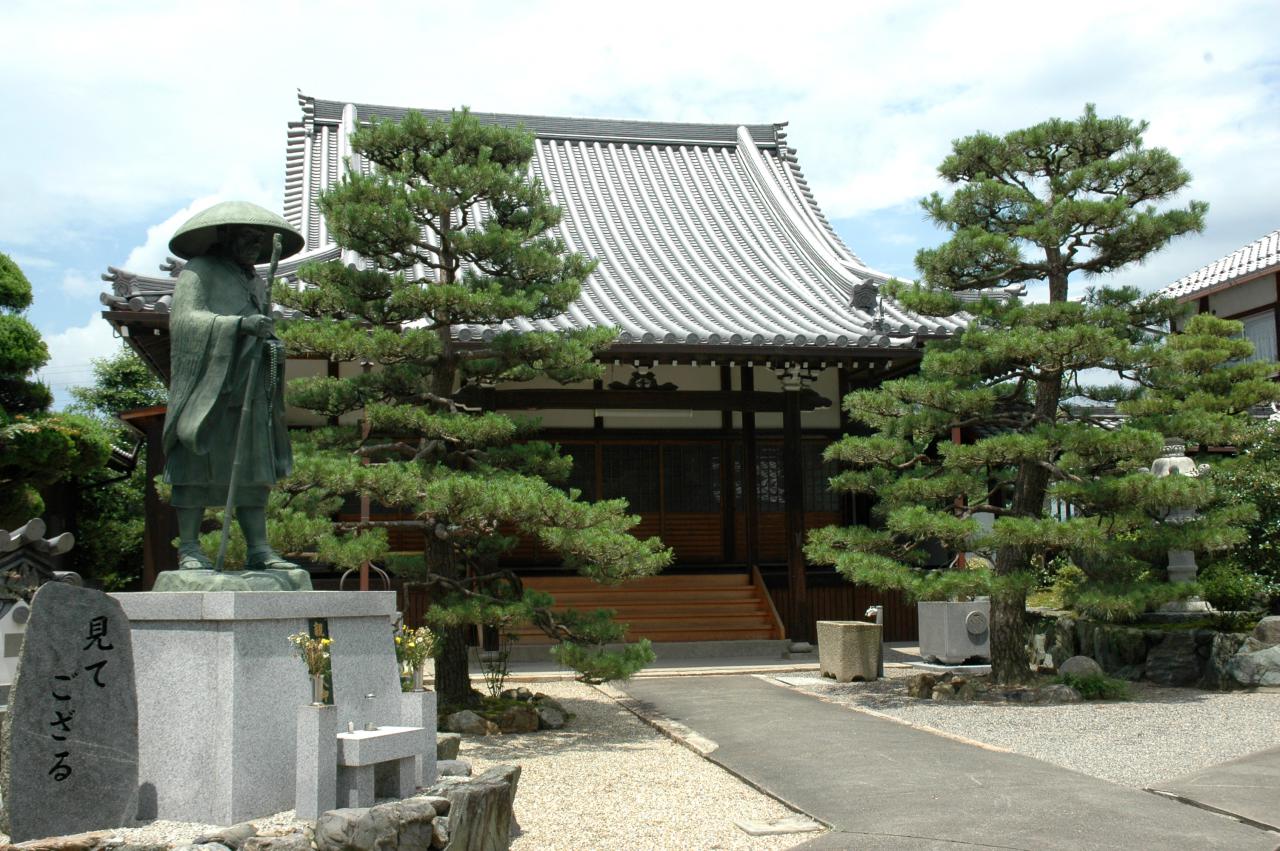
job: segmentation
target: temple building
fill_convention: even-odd
[[[616,607],[635,633],[658,640],[812,638],[816,619],[860,619],[871,603],[886,604],[886,639],[914,638],[916,612],[895,595],[851,585],[827,568],[807,565],[802,550],[805,530],[833,523],[866,522],[867,506],[830,492],[821,452],[847,428],[838,401],[849,391],[916,370],[925,341],[954,334],[964,322],[913,315],[879,293],[886,279],[844,244],[822,213],[787,141],[785,125],[688,124],[473,113],[482,121],[525,128],[537,136],[531,171],[565,213],[556,233],[573,250],[600,261],[572,308],[556,319],[516,323],[518,330],[619,327],[619,338],[600,358],[608,367],[604,380],[566,386],[547,381],[465,391],[483,408],[540,415],[546,435],[574,457],[573,484],[588,498],[624,497],[643,519],[637,534],[659,536],[674,549],[676,562],[665,574],[599,600],[562,573],[552,557],[528,542],[509,554],[508,562],[535,584],[583,603]],[[349,149],[350,133],[372,118],[399,119],[407,109],[300,97],[301,118],[288,126],[283,215],[306,237],[305,251],[281,263],[277,280],[294,283],[301,263],[334,259],[365,263],[332,243],[317,198],[348,170],[370,167]],[[156,277],[110,268],[104,316],[157,373],[168,378],[168,309],[181,261],[170,261]],[[172,566],[169,512],[151,495],[146,576]],[[163,468],[158,439],[162,409],[126,415],[150,440],[148,463],[153,473]],[[289,362],[288,375],[351,374],[360,365],[297,359]],[[684,619],[663,617],[663,593],[678,595],[689,610]],[[458,326],[455,339],[481,345],[488,330]],[[306,411],[292,410],[290,424],[301,427],[324,422]],[[627,592],[638,602],[633,612],[618,603]],[[450,113],[423,108],[425,116],[447,118]],[[416,269],[417,278],[429,283],[428,269]]]

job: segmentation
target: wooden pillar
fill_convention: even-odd
[[[788,585],[791,602],[788,632],[795,640],[810,641],[814,640],[805,574],[806,566],[803,552],[804,534],[804,505],[803,460],[801,434],[800,383],[798,379],[793,381],[784,380],[785,399],[783,417],[784,447],[783,451],[785,515]]]
[[[163,428],[166,406],[155,406],[122,413],[119,418],[143,435],[146,447],[146,480],[144,488],[145,525],[144,529],[142,590],[151,590],[160,571],[177,569],[176,550],[171,542],[178,536],[176,513],[170,505],[161,500],[153,482],[164,472],[165,454],[163,448]]]
[[[722,410],[721,415],[721,426],[722,438],[720,442],[721,462],[721,555],[724,562],[731,563],[737,561],[736,544],[736,527],[735,480],[733,458],[734,444],[728,438],[733,432],[733,410]],[[722,392],[729,394],[732,390],[732,379],[731,370],[728,365],[720,365],[719,370],[719,385]]]
[[[759,556],[757,472],[758,462],[756,436],[756,423],[754,411],[746,410],[744,405],[742,417],[744,514],[746,548],[745,559],[749,568],[756,568],[759,564]],[[744,395],[754,392],[753,367],[743,364],[740,374],[740,389]]]

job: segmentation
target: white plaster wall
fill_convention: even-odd
[[[1216,315],[1224,317],[1233,315],[1274,303],[1276,299],[1276,275],[1273,273],[1209,296],[1209,310]]]

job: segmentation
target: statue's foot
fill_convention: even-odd
[[[178,570],[214,570],[214,565],[198,545],[182,545],[178,551]]]
[[[246,558],[245,570],[296,570],[299,566],[287,560],[274,551],[268,550],[250,553]]]

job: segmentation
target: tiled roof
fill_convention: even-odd
[[[821,212],[786,140],[784,125],[683,124],[472,113],[480,120],[510,126],[524,124],[538,139],[531,174],[540,179],[565,214],[557,233],[570,248],[600,261],[576,303],[558,319],[511,323],[517,329],[563,330],[611,324],[621,329],[620,343],[777,346],[882,347],[915,345],[917,335],[950,334],[964,325],[959,318],[938,319],[910,314],[886,299],[852,306],[854,287],[883,283],[887,276],[865,265],[839,238]],[[356,168],[368,170],[348,149],[348,133],[373,116],[396,119],[407,109],[326,101],[300,95],[303,119],[290,125],[284,213],[304,234],[311,250],[330,244],[316,197],[344,173],[348,156]],[[484,336],[493,329],[461,328],[461,340]],[[418,110],[431,117],[448,118],[444,110]],[[418,279],[430,279],[430,270],[416,269]]]
[[[817,348],[858,350],[915,348],[921,336],[949,335],[963,327],[965,317],[926,317],[910,313],[876,291],[888,277],[868,266],[842,242],[822,213],[787,141],[783,125],[685,124],[472,113],[480,120],[506,126],[521,124],[536,135],[536,151],[530,168],[565,214],[555,233],[571,249],[600,261],[578,300],[560,317],[537,321],[515,320],[504,327],[520,330],[565,330],[605,326],[620,328],[619,345],[658,344],[703,347]],[[299,94],[303,120],[289,124],[283,215],[307,238],[303,254],[280,265],[287,279],[303,261],[341,257],[345,263],[364,263],[333,245],[318,206],[318,197],[350,168],[370,170],[349,147],[350,132],[373,116],[398,120],[407,109],[319,100]],[[110,270],[115,292],[102,298],[116,309],[166,311],[173,281]],[[495,328],[456,327],[455,336],[463,341],[491,337]],[[409,279],[430,281],[432,270],[421,267],[408,271]],[[431,117],[448,118],[448,111],[418,110]]]
[[[1206,295],[1211,291],[1224,288],[1239,280],[1258,276],[1280,268],[1280,229],[1277,229],[1236,251],[1182,278],[1161,292],[1165,295],[1183,301]]]

